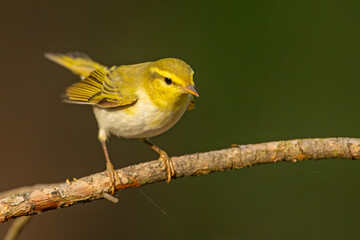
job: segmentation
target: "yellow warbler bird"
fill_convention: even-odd
[[[66,89],[65,101],[71,103],[92,105],[99,127],[98,137],[103,149],[106,158],[107,172],[110,178],[112,186],[111,191],[114,192],[116,185],[120,180],[114,169],[109,157],[106,146],[106,140],[110,134],[125,138],[139,138],[159,154],[167,172],[167,181],[169,182],[175,173],[172,163],[166,152],[148,141],[148,138],[158,135],[166,131],[176,124],[186,110],[192,109],[194,105],[192,95],[199,96],[194,87],[192,68],[182,60],[174,58],[167,58],[152,62],[147,62],[138,64],[107,67],[95,62],[85,54],[79,53],[58,54],[46,53],[44,57],[69,69],[74,73],[81,76],[81,81],[75,83]]]

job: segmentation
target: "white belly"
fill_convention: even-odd
[[[174,126],[184,113],[188,106],[191,98],[189,94],[184,95],[180,105],[173,111],[163,110],[154,105],[145,93],[138,93],[139,99],[135,104],[127,107],[112,108],[112,109],[101,108],[94,106],[94,112],[99,125],[99,132],[103,131],[106,135],[113,134],[119,137],[130,138],[146,138],[158,135],[166,131],[173,126]]]

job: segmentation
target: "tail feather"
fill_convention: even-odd
[[[90,75],[90,73],[100,68],[104,68],[105,66],[95,62],[89,57],[85,54],[77,52],[72,52],[70,53],[63,54],[49,53],[45,53],[45,57],[50,60],[70,70],[74,73],[81,76],[83,79]]]

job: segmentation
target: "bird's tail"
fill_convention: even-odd
[[[93,61],[90,57],[85,54],[77,52],[72,52],[70,53],[63,54],[49,53],[45,53],[45,57],[50,60],[70,70],[74,73],[81,76],[83,79],[90,75],[90,73],[100,68],[106,67],[102,65]]]

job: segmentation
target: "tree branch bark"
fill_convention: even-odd
[[[202,153],[198,153],[171,158],[173,163],[176,174],[175,178],[179,178],[189,176],[194,176],[232,169],[238,169],[259,164],[272,163],[283,161],[288,161],[295,162],[304,160],[329,159],[333,158],[340,159],[360,159],[360,139],[354,138],[315,138],[309,139],[281,141],[244,145],[235,145],[231,148]],[[31,215],[50,210],[71,206],[78,203],[82,203],[104,198],[109,199],[110,187],[110,182],[105,172],[100,172],[77,180],[54,184],[42,185],[38,185],[28,190],[21,188],[13,190],[0,194],[0,223],[23,216]],[[123,168],[116,171],[120,178],[122,183],[116,186],[116,191],[131,187],[137,187],[148,184],[166,180],[166,173],[163,169],[162,161],[156,160]]]

